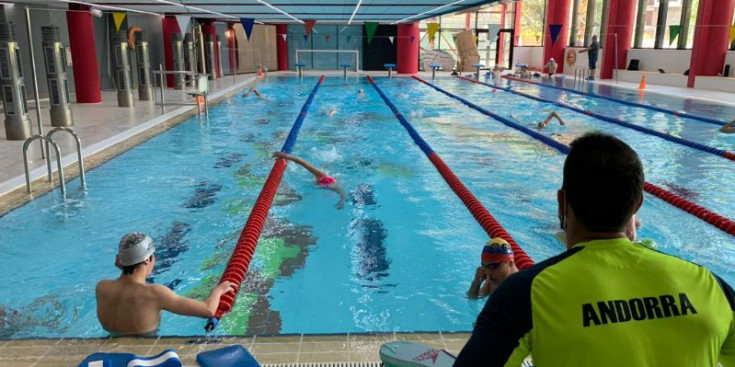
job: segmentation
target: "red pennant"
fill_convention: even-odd
[[[331,35],[325,35],[325,41],[328,42],[329,42],[330,36]]]
[[[415,36],[411,36],[410,39],[411,39],[411,43],[413,43],[415,39]]]
[[[305,27],[306,31],[306,36],[308,36],[311,34],[313,26],[315,25],[316,21],[317,20],[304,20]]]

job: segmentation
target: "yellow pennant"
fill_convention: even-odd
[[[264,41],[267,37],[265,30],[264,32],[262,32],[261,36]]]
[[[478,43],[479,37],[478,36],[474,36],[474,39],[475,43]]]
[[[428,23],[427,26],[428,34],[429,38],[429,42],[433,42],[435,38],[435,36],[440,27],[440,23]]]
[[[127,14],[126,12],[114,12],[112,13],[114,21],[114,22],[116,29],[117,32],[119,32],[123,22]]]
[[[730,27],[730,39],[729,37],[730,43],[731,43],[735,42],[735,25],[731,26]]]

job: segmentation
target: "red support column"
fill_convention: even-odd
[[[522,1],[518,1],[514,3],[515,5],[515,10],[514,16],[515,14],[514,25],[514,34],[513,45],[517,47],[520,39],[521,33],[521,28],[520,23],[521,25],[522,5]]]
[[[546,21],[544,25],[544,55],[543,64],[552,57],[556,60],[564,60],[564,54],[569,33],[569,22],[571,0],[548,0]],[[562,26],[556,41],[552,43],[549,25],[561,24]],[[558,73],[563,73],[564,62],[558,62]]]
[[[694,87],[696,75],[714,76],[723,71],[725,59],[729,46],[729,31],[735,6],[735,0],[700,0],[696,24],[687,86]]]
[[[97,60],[93,21],[89,10],[89,6],[74,4],[69,4],[69,11],[67,13],[67,20],[70,44],[72,55],[73,69],[77,103],[97,103],[101,102],[100,74]]]
[[[213,72],[216,78],[221,78],[221,72],[219,69],[219,53],[216,35],[216,28],[213,21],[207,20],[201,27],[203,34],[205,38],[204,42],[207,43],[207,35],[211,35],[214,39],[213,42],[214,64],[214,70],[208,70],[208,72]]]
[[[611,0],[609,7],[616,10],[610,12],[607,18],[607,24],[603,26],[604,31],[602,36],[605,36],[603,44],[604,48],[602,66],[600,77],[602,79],[609,79],[613,78],[614,68],[625,69],[627,61],[627,53],[631,46],[636,15],[637,7],[637,0]],[[617,54],[617,63],[616,60],[616,52]]]
[[[174,70],[173,49],[172,34],[177,33],[181,33],[177,19],[171,15],[166,15],[162,20],[163,45],[165,60],[165,68],[168,72]],[[174,75],[166,75],[167,87],[174,88]]]
[[[288,28],[287,24],[277,24],[276,27],[276,34],[277,54],[278,70],[284,71],[288,69],[288,47],[287,40],[282,36],[287,34]]]
[[[398,24],[397,29],[397,73],[406,74],[414,74],[418,73],[419,45],[419,30],[418,23],[407,23],[403,24]]]
[[[237,49],[237,44],[235,35],[235,31],[233,27],[233,23],[229,23],[228,28],[225,35],[227,40],[228,55],[230,70],[233,75],[236,74],[239,67]]]

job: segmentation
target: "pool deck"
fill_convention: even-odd
[[[469,337],[468,333],[391,333],[369,334],[302,335],[230,337],[196,338],[170,337],[148,338],[54,339],[45,339],[0,341],[0,367],[75,367],[90,354],[98,352],[115,353],[131,353],[141,356],[151,356],[168,349],[174,349],[181,359],[184,366],[197,366],[196,357],[198,353],[237,344],[243,345],[262,364],[291,364],[322,363],[379,362],[379,348],[383,343],[395,340],[409,340],[425,344],[435,348],[442,349],[456,355],[464,345]]]

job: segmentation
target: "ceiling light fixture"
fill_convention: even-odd
[[[361,6],[362,0],[358,0],[358,2],[347,24],[348,25],[350,25],[360,6]]]
[[[303,24],[304,22],[301,20],[282,10],[262,0],[255,0],[262,4],[267,6],[268,7],[281,13],[296,21]]]
[[[161,17],[161,14],[155,13],[139,10],[128,8],[119,7],[100,4],[95,4],[83,1],[71,0],[57,0],[63,3],[72,3],[84,5],[92,7],[106,9],[131,12],[152,15]]]
[[[444,8],[456,5],[463,2],[467,0],[459,0],[452,3],[443,5],[428,11],[418,14],[399,20],[395,22],[391,23],[391,25],[395,25],[395,24],[404,22],[410,19],[416,18],[426,14],[431,13]]]

